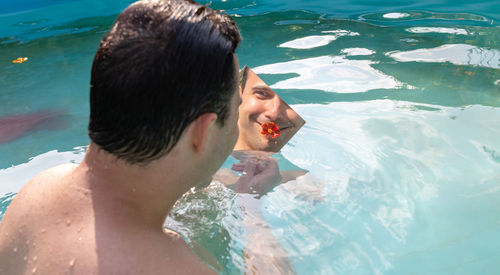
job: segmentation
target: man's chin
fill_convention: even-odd
[[[269,152],[278,152],[282,146],[281,141],[282,141],[279,137],[277,138],[265,138],[265,140],[259,150]]]

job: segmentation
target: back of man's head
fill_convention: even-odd
[[[93,142],[106,151],[130,163],[145,163],[158,158],[169,152],[177,142],[188,125],[203,113],[212,112],[218,114],[218,121],[222,126],[228,114],[229,102],[238,84],[234,51],[240,41],[240,34],[233,20],[228,16],[217,12],[191,1],[179,0],[144,0],[133,4],[120,14],[111,29],[101,42],[93,62],[91,80],[89,136]]]

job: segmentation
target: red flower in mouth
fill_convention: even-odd
[[[265,122],[267,123],[262,123],[262,129],[261,134],[267,137],[276,138],[281,134],[279,127],[273,122]]]

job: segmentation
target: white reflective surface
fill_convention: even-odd
[[[271,86],[272,88],[281,89],[316,89],[329,92],[344,93],[365,92],[374,89],[389,89],[402,87],[403,83],[399,82],[393,77],[385,74],[377,70],[369,65],[377,63],[369,60],[351,60],[347,59],[343,56],[322,56],[311,58],[272,64],[257,67],[253,70],[259,74],[275,74],[296,73],[300,76],[281,81]]]
[[[458,28],[454,28],[434,27],[412,27],[405,30],[412,33],[436,33],[453,34],[468,35],[469,33],[464,29]]]
[[[321,33],[333,33],[330,35],[314,35],[296,39],[281,44],[278,46],[284,48],[303,49],[310,49],[326,45],[342,36],[355,36],[360,34],[358,33],[352,32],[344,30],[333,30],[331,31],[324,31]]]
[[[411,15],[407,13],[399,13],[395,12],[393,13],[388,13],[383,15],[383,18],[392,19],[398,19],[408,17]]]
[[[458,65],[471,65],[496,69],[500,68],[500,51],[495,49],[488,49],[465,44],[447,44],[435,48],[425,49],[420,49],[408,51],[398,51],[388,52],[386,55],[393,58],[398,61],[403,62],[409,62],[413,61],[422,62],[449,62]]]

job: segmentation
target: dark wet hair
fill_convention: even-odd
[[[244,66],[240,71],[239,75],[240,83],[241,90],[243,91],[245,87],[248,76],[248,72],[249,68],[248,66]]]
[[[228,15],[219,13],[192,1],[178,0],[146,0],[132,4],[120,14],[111,29],[102,40],[93,62],[91,78],[89,136],[92,141],[104,150],[129,163],[147,163],[168,153],[175,145],[188,125],[203,113],[212,112],[218,114],[217,121],[222,127],[228,115],[231,97],[237,89],[238,81],[235,52],[241,38],[235,23]]]

